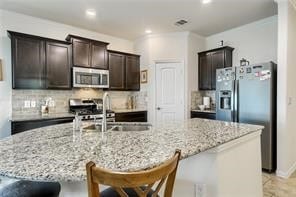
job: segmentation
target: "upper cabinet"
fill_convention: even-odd
[[[86,67],[90,67],[100,69],[108,69],[108,62],[107,45],[110,43],[107,43],[77,36],[73,35],[68,35],[66,39],[66,40],[71,42],[72,43],[73,53],[73,66]]]
[[[11,39],[12,59],[12,88],[17,89],[67,89],[71,88],[71,71],[70,73],[71,65],[71,47],[70,43],[26,34],[9,31],[7,32]]]
[[[125,90],[125,55],[114,52],[109,52],[109,76],[110,80],[109,89],[114,90]]]
[[[140,90],[140,57],[138,56],[133,56],[127,55],[125,59],[126,65],[126,71],[125,75],[126,81],[126,89],[131,90]]]
[[[67,43],[67,44],[59,42],[53,41],[48,41],[50,42],[46,42],[46,68],[47,84],[47,88],[52,89],[67,89],[71,88],[71,64],[72,66],[71,57],[71,45]]]
[[[140,56],[138,55],[108,50],[109,57],[108,61],[109,67],[110,81],[110,85],[109,89],[112,90],[120,90],[135,91],[139,91],[140,89]]]
[[[228,67],[232,67],[232,52],[235,49],[227,46],[211,50],[198,53],[199,61],[199,90],[215,90],[216,88],[216,69],[224,68]]]

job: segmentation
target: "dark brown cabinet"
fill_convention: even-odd
[[[53,42],[46,42],[46,64],[47,88],[52,89],[70,89],[71,87],[71,64],[72,66],[71,59],[71,45],[69,44],[64,44],[60,42],[55,42],[51,41]]]
[[[147,122],[147,111],[140,111],[136,112],[127,112],[119,113],[115,113],[115,121],[118,122]]]
[[[90,39],[77,36],[73,35],[68,35],[66,39],[66,40],[71,42],[72,43],[73,53],[73,64],[74,66],[85,67],[90,67],[98,69],[108,69],[108,64],[107,45],[110,43],[107,43]]]
[[[12,135],[23,132],[29,130],[43,127],[48,126],[60,124],[72,122],[74,118],[75,117],[63,117],[65,118],[47,119],[34,120],[26,121],[12,121],[11,124],[11,133]]]
[[[211,50],[198,53],[199,59],[199,90],[215,90],[216,88],[216,69],[224,68],[233,66],[232,65],[232,52],[234,49],[230,47],[226,46],[226,47],[219,48]]]
[[[11,34],[12,52],[12,66],[13,64],[12,71],[13,75],[12,80],[12,87],[20,89],[41,89],[45,88],[45,67],[44,56],[45,58],[44,47],[45,43],[42,39],[38,39],[28,36],[25,37],[19,34]]]
[[[110,83],[109,85],[109,89],[114,90],[124,90],[125,88],[125,55],[111,52],[109,52],[109,79]]]
[[[7,32],[11,39],[12,57],[12,88],[17,89],[66,89],[71,88],[71,74],[70,70],[71,64],[71,58],[70,60],[71,50],[70,43],[26,34],[9,31]]]
[[[214,120],[216,119],[216,115],[215,113],[201,112],[191,111],[191,118],[195,118],[208,119]]]
[[[109,67],[110,85],[109,89],[112,90],[123,90],[136,91],[140,90],[140,56],[138,55],[131,54],[115,51],[108,50],[109,57],[108,61]]]
[[[126,82],[126,89],[131,90],[139,90],[140,88],[140,61],[138,56],[126,56],[126,70],[125,74]]]
[[[74,66],[91,67],[91,43],[88,41],[76,39],[72,39],[73,51],[73,64]]]

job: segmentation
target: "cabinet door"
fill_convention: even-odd
[[[218,51],[214,52],[211,54],[212,62],[212,68],[211,85],[211,89],[214,90],[216,89],[216,69],[220,69],[225,67],[225,54],[223,49],[222,51]]]
[[[91,45],[90,41],[83,40],[77,39],[73,39],[72,44],[73,42],[73,64],[74,66],[91,67]]]
[[[199,89],[202,90],[210,90],[211,88],[211,70],[212,70],[211,66],[212,62],[211,55],[209,54],[203,54],[199,56]]]
[[[12,71],[13,73],[13,88],[18,89],[41,89],[45,88],[45,55],[44,42],[41,40],[32,38],[13,36],[12,39],[12,63],[13,67]]]
[[[129,90],[140,90],[140,61],[139,57],[135,56],[126,56],[126,89]]]
[[[114,53],[109,53],[109,79],[110,83],[109,85],[109,89],[114,90],[124,90],[125,88],[125,55]]]
[[[107,50],[106,45],[105,45],[98,43],[93,42],[91,45],[92,62],[91,66],[94,68],[103,69],[108,69],[107,60]]]
[[[46,45],[46,59],[47,81],[47,88],[52,89],[70,89],[71,87],[71,45],[63,44],[55,42],[47,42]]]

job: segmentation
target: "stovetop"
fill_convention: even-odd
[[[77,114],[83,116],[86,115],[96,115],[103,114],[103,110],[101,109],[70,109],[70,112],[74,114],[79,113]],[[115,112],[111,110],[107,110],[107,114],[112,113],[113,113]]]

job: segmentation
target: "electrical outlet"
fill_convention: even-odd
[[[30,101],[26,100],[25,102],[24,100],[24,108],[30,108],[31,104]]]
[[[55,101],[54,100],[50,100],[49,103],[49,107],[55,107]]]
[[[206,193],[206,184],[195,184],[195,197],[206,197],[207,196]]]
[[[35,108],[36,106],[36,101],[32,100],[31,103],[31,108]]]

